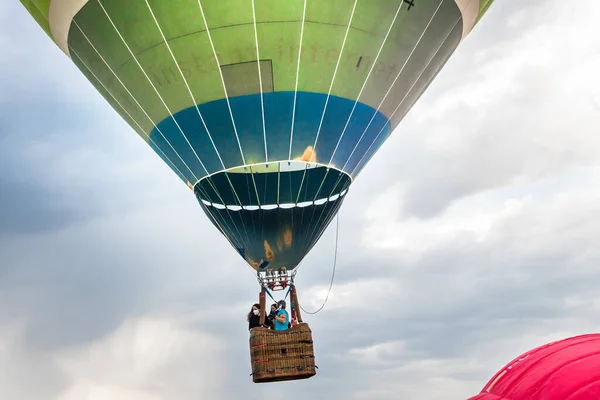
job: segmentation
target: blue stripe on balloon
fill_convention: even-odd
[[[226,168],[255,163],[266,162],[260,93],[229,98],[238,135],[237,139],[225,99],[205,103],[198,106],[208,130],[204,128],[195,105],[173,115],[185,136],[169,116],[157,125],[163,135],[155,128],[150,135],[154,142],[192,183],[206,175],[223,169],[216,148]],[[344,167],[344,172],[351,173],[381,130],[386,125],[380,137],[388,137],[390,127],[386,115],[358,101],[331,163],[338,168]],[[294,92],[271,92],[264,94],[265,119],[268,161],[287,160],[290,145]],[[292,159],[302,156],[306,148],[314,144],[327,96],[321,93],[297,92],[297,98],[292,148]],[[336,96],[330,96],[316,147],[317,162],[328,164],[356,101]],[[162,135],[169,141],[183,161],[173,151]],[[240,151],[240,145],[243,150],[244,161]],[[210,142],[209,131],[215,146]],[[364,131],[364,136],[359,144],[359,139]],[[152,148],[156,151],[156,146],[151,143]]]

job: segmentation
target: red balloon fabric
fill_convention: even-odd
[[[480,393],[469,400],[600,400],[600,334],[586,334],[554,342],[541,346],[523,354],[513,360],[492,377]]]

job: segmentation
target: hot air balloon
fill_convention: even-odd
[[[600,398],[600,333],[575,336],[543,345],[525,353],[514,359],[492,377],[479,394],[468,400],[590,400]]]
[[[291,297],[292,320],[302,322],[294,281],[295,269],[315,245],[340,208],[353,181],[430,84],[441,68],[491,5],[493,0],[56,0],[21,0],[31,15],[130,126],[193,192],[208,218],[243,259],[256,270],[261,289],[261,304],[265,310],[265,292],[287,290]]]

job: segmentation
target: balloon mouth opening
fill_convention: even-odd
[[[313,206],[318,206],[337,201],[347,193],[352,180],[349,174],[330,165],[294,160],[284,160],[275,162],[251,164],[235,167],[212,174],[202,178],[193,186],[196,197],[200,204],[208,208],[225,209],[233,211],[248,210],[248,211],[302,208]]]

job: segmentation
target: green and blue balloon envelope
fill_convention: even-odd
[[[194,193],[205,213],[236,250],[255,269],[286,267],[293,270],[314,246],[339,209],[353,181],[424,92],[442,67],[494,0],[94,0],[20,0],[32,16],[113,107]]]

